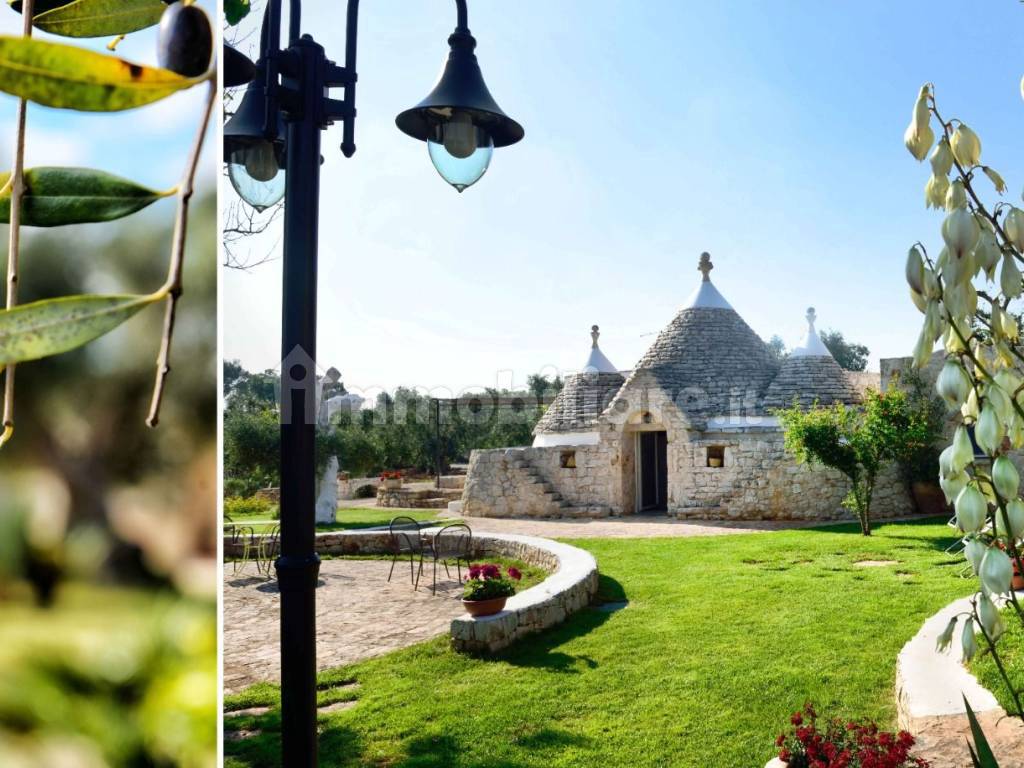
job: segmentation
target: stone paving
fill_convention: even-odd
[[[393,581],[386,582],[391,560],[324,560],[321,566],[317,600],[318,670],[333,668],[387,653],[447,632],[451,619],[463,613],[454,568],[450,581],[440,569],[437,596],[431,596],[431,568],[426,563],[418,592],[410,584],[408,561],[396,563]],[[235,693],[258,681],[280,683],[278,623],[279,597],[276,581],[257,576],[254,565],[248,564],[235,575],[227,567],[224,578],[224,689],[226,694]]]

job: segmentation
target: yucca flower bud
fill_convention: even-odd
[[[982,627],[990,639],[994,642],[1005,632],[1005,624],[999,611],[989,597],[983,593],[978,596],[977,605],[978,618]]]
[[[958,256],[973,250],[980,236],[980,228],[974,216],[965,208],[957,208],[949,213],[942,225],[942,236],[951,253],[950,256]]]
[[[904,135],[905,146],[918,161],[924,161],[934,140],[934,134],[930,126],[930,114],[928,108],[927,97],[929,93],[929,89],[927,85],[921,88],[915,104],[911,122]]]
[[[968,619],[965,624],[961,633],[961,644],[963,659],[966,663],[972,660],[976,653],[978,648],[973,627],[973,619]]]
[[[965,533],[977,533],[985,524],[988,504],[975,482],[970,482],[960,493],[955,500],[956,519],[958,527]]]
[[[953,504],[960,494],[967,486],[970,480],[969,476],[962,471],[952,473],[947,477],[940,477],[939,483],[948,504]]]
[[[924,368],[930,360],[934,346],[934,340],[926,323],[922,330],[917,341],[913,353],[913,359],[915,367],[919,368]]]
[[[953,163],[953,157],[948,140],[944,135],[939,140],[932,152],[929,158],[934,176],[945,177],[950,173]]]
[[[1012,563],[1006,552],[996,547],[989,547],[982,561],[979,574],[982,586],[991,595],[1001,595],[1007,593],[1010,589],[1012,577]]]
[[[975,260],[979,268],[983,269],[988,280],[992,281],[995,276],[995,269],[998,264],[1001,253],[994,232],[988,227],[983,226],[974,252]]]
[[[947,477],[955,473],[952,465],[953,449],[953,445],[947,445],[940,453],[938,458],[939,472],[940,477]]]
[[[965,401],[971,389],[971,383],[970,378],[959,362],[954,359],[948,359],[944,365],[937,379],[936,388],[939,395],[944,399],[951,410],[959,408]]]
[[[944,201],[945,208],[951,212],[958,209],[967,208],[967,197],[964,185],[960,179],[955,179],[948,187]]]
[[[1001,194],[1006,191],[1006,184],[1000,174],[989,166],[983,166],[982,170],[989,179],[992,182],[997,193]]]
[[[1017,318],[1010,313],[1004,310],[1000,310],[1000,328],[1002,335],[1011,342],[1016,341],[1019,337],[1019,326]]]
[[[908,283],[912,290],[920,294],[924,292],[924,263],[922,254],[916,245],[909,249],[905,267],[905,275]]]
[[[912,302],[918,310],[922,313],[926,312],[927,301],[922,294],[910,289],[909,291]]]
[[[941,297],[941,290],[937,276],[933,270],[926,268],[924,274],[924,295],[927,300],[935,300]]]
[[[978,538],[972,537],[965,542],[965,555],[972,568],[976,576],[980,573],[981,564],[988,549],[988,546]]]
[[[1024,503],[1018,497],[1007,503],[1005,511],[1005,520],[1003,510],[997,510],[996,515],[996,530],[998,535],[1010,540],[1015,541],[1024,538]],[[1006,527],[1007,519],[1009,523],[1009,528]]]
[[[961,413],[965,419],[976,422],[980,414],[980,409],[976,390],[973,387],[964,405],[961,409]]]
[[[944,208],[946,199],[950,184],[947,177],[932,174],[926,183],[925,188],[925,198],[926,208],[933,208],[939,210]]]
[[[951,149],[955,158],[965,169],[975,165],[980,161],[981,151],[981,145],[980,138],[965,124],[961,122],[953,134],[951,141]]]
[[[984,402],[974,431],[976,443],[990,456],[995,455],[1000,447],[1005,433],[1003,424],[994,406],[989,402]]]
[[[1013,407],[1009,397],[995,382],[990,382],[985,391],[986,398],[993,407],[999,419],[1004,425],[1008,423],[1013,412]]]
[[[1020,481],[1019,473],[1012,461],[1004,455],[999,457],[992,463],[992,480],[999,495],[1003,500],[1016,498]]]
[[[1014,260],[1013,256],[1008,254],[1004,256],[1002,266],[1000,272],[1000,287],[1003,294],[1009,298],[1017,298],[1022,293],[1022,275]]]
[[[952,445],[951,466],[954,472],[960,472],[973,461],[974,455],[971,441],[965,426],[961,424],[956,429]]]
[[[1024,249],[1024,211],[1017,208],[1011,208],[1004,219],[1003,228],[1007,237],[1016,248],[1020,249]]]
[[[936,640],[936,651],[942,653],[947,651],[951,645],[953,634],[958,620],[955,616],[948,621],[946,627]]]

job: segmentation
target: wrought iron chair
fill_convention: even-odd
[[[258,573],[264,573],[268,580],[271,576],[271,569],[277,553],[280,534],[280,525],[278,524],[262,535],[257,539],[256,554],[255,559]]]
[[[459,584],[462,580],[461,573],[461,564],[465,561],[468,571],[473,553],[472,542],[472,532],[469,526],[463,523],[454,523],[441,528],[433,537],[433,573],[432,594],[436,594],[437,572],[437,566],[439,559],[444,566],[446,575],[450,578],[450,573],[448,567],[448,560],[454,560],[457,567],[457,573]]]
[[[249,560],[252,549],[256,540],[254,526],[237,524],[230,516],[225,515],[224,532],[229,538],[228,542],[232,547],[241,545],[242,551],[240,556],[236,556],[232,561],[233,575],[237,574],[239,569],[244,567],[245,563]]]
[[[410,578],[415,590],[418,588],[419,575],[422,571],[423,559],[426,554],[433,554],[431,545],[420,537],[420,527],[416,520],[407,516],[397,516],[390,521],[388,528],[391,542],[392,556],[391,567],[389,571],[388,582],[391,580],[396,560],[407,555],[409,556]],[[417,556],[419,561],[418,570],[416,564]]]

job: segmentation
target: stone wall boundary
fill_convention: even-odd
[[[523,636],[555,626],[588,605],[597,593],[599,578],[596,560],[589,552],[570,545],[539,537],[514,534],[473,533],[475,558],[485,559],[489,556],[501,556],[519,560],[548,571],[550,575],[540,583],[509,598],[503,611],[492,616],[480,617],[463,616],[452,620],[450,630],[451,646],[459,652],[492,653],[510,645]],[[350,555],[391,554],[391,540],[387,530],[353,530],[316,533],[315,548],[319,554]],[[242,556],[243,544],[224,537],[224,557]],[[423,532],[428,535],[439,528],[426,528]]]

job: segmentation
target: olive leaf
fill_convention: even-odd
[[[231,26],[237,25],[240,21],[248,15],[251,9],[250,0],[224,0],[224,14],[226,22]]]
[[[65,352],[83,345],[109,332],[150,304],[163,298],[162,293],[147,295],[79,295],[44,300],[0,311],[0,366],[37,359]]]
[[[167,7],[163,0],[76,0],[45,11],[36,7],[33,25],[42,31],[61,36],[83,38],[125,34],[143,29],[159,23],[162,13]]]
[[[35,0],[33,8],[36,16],[55,8],[70,4],[74,0]],[[20,14],[22,11],[22,0],[8,0],[9,4],[13,10]]]
[[[186,78],[168,70],[143,66],[115,57],[64,44],[19,37],[0,36],[0,90],[46,106],[87,111],[120,111],[151,103],[202,82],[206,77]]]
[[[155,191],[106,172],[84,168],[41,167],[25,170],[25,192],[22,200],[21,225],[43,227],[111,221],[131,214],[172,193]],[[6,186],[11,174],[3,171],[0,175],[0,223],[8,223],[10,214],[10,191]]]

